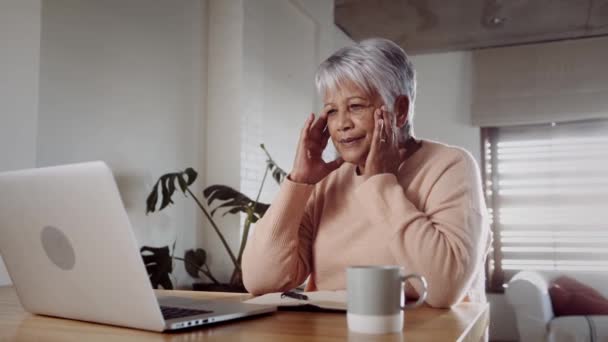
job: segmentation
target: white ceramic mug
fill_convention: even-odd
[[[425,278],[416,274],[402,275],[403,269],[399,266],[353,266],[347,268],[347,321],[349,330],[359,333],[380,334],[398,332],[403,331],[404,317],[404,310],[419,306],[426,300],[428,286]],[[417,301],[411,304],[405,304],[405,287],[409,279],[416,279],[420,281],[424,290]]]

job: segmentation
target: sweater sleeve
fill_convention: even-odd
[[[359,186],[355,192],[362,209],[366,214],[374,226],[387,233],[391,253],[399,264],[403,266],[408,273],[417,273],[424,276],[428,283],[428,294],[426,302],[433,307],[449,307],[463,299],[475,276],[482,266],[485,252],[485,242],[489,233],[485,216],[480,208],[484,208],[480,177],[473,158],[463,152],[462,156],[453,160],[431,180],[429,191],[423,208],[417,208],[406,196],[403,188],[393,174],[384,174],[371,177]],[[410,283],[418,293],[422,292],[419,283],[415,281]]]
[[[277,196],[264,216],[257,222],[245,248],[242,261],[243,281],[247,290],[254,295],[284,291],[294,288],[303,283],[311,271],[312,259],[312,242],[314,234],[312,215],[314,186],[291,181],[287,178],[282,184]]]

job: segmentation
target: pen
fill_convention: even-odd
[[[307,296],[303,294],[292,291],[286,291],[281,294],[281,298],[283,298],[287,297],[296,299],[301,300],[308,300],[308,296]]]

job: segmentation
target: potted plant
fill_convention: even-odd
[[[164,174],[156,182],[146,200],[147,208],[147,214],[163,210],[173,203],[172,196],[177,192],[181,191],[185,196],[193,199],[213,228],[229,256],[234,266],[231,278],[228,284],[223,284],[214,277],[207,262],[207,252],[203,249],[187,250],[182,258],[173,255],[175,243],[170,251],[169,246],[159,247],[142,247],[140,251],[148,272],[153,288],[160,286],[166,289],[172,289],[173,285],[169,276],[173,269],[173,260],[183,261],[186,270],[192,277],[200,279],[206,278],[212,283],[202,284],[194,284],[193,289],[198,290],[213,291],[246,292],[242,280],[241,264],[243,252],[247,242],[250,226],[262,217],[270,205],[258,201],[269,171],[277,183],[281,184],[287,174],[273,160],[263,144],[259,145],[267,155],[266,168],[255,201],[229,186],[221,185],[212,185],[204,189],[202,194],[206,201],[205,205],[190,188],[198,176],[197,172],[192,168],[188,168],[183,171]],[[220,210],[224,211],[221,215],[245,213],[243,234],[238,253],[233,252],[213,218]],[[160,208],[156,208],[160,199]]]

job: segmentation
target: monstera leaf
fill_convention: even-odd
[[[184,259],[185,268],[187,272],[191,277],[196,278],[200,278],[200,273],[202,268],[206,263],[207,255],[205,250],[199,248],[195,250],[189,250],[185,252]]]
[[[166,174],[160,177],[154,186],[147,198],[146,203],[147,205],[146,214],[156,211],[156,207],[158,200],[160,190],[161,196],[161,203],[159,211],[165,209],[169,204],[173,204],[172,197],[176,189],[177,189],[176,184],[187,197],[186,192],[189,186],[193,184],[197,177],[197,173],[193,168],[188,168],[182,172],[170,173]]]
[[[159,285],[168,290],[173,289],[173,286],[169,275],[172,271],[172,255],[171,257],[169,246],[160,247],[160,248],[144,246],[140,250],[140,254],[141,254],[145,265],[153,288],[157,289]]]
[[[223,202],[210,211],[213,216],[218,209],[227,209],[223,215],[241,212],[247,214],[253,212],[252,223],[254,223],[265,214],[270,205],[258,202],[256,202],[240,192],[228,186],[220,185],[213,185],[208,187],[202,192],[207,201],[208,205],[211,205],[215,200]]]
[[[277,165],[275,161],[270,157],[270,155],[266,149],[264,144],[260,144],[260,147],[263,149],[266,154],[268,159],[266,161],[267,166],[267,170],[271,171],[272,176],[275,181],[280,185],[283,182],[287,175],[287,173]]]

